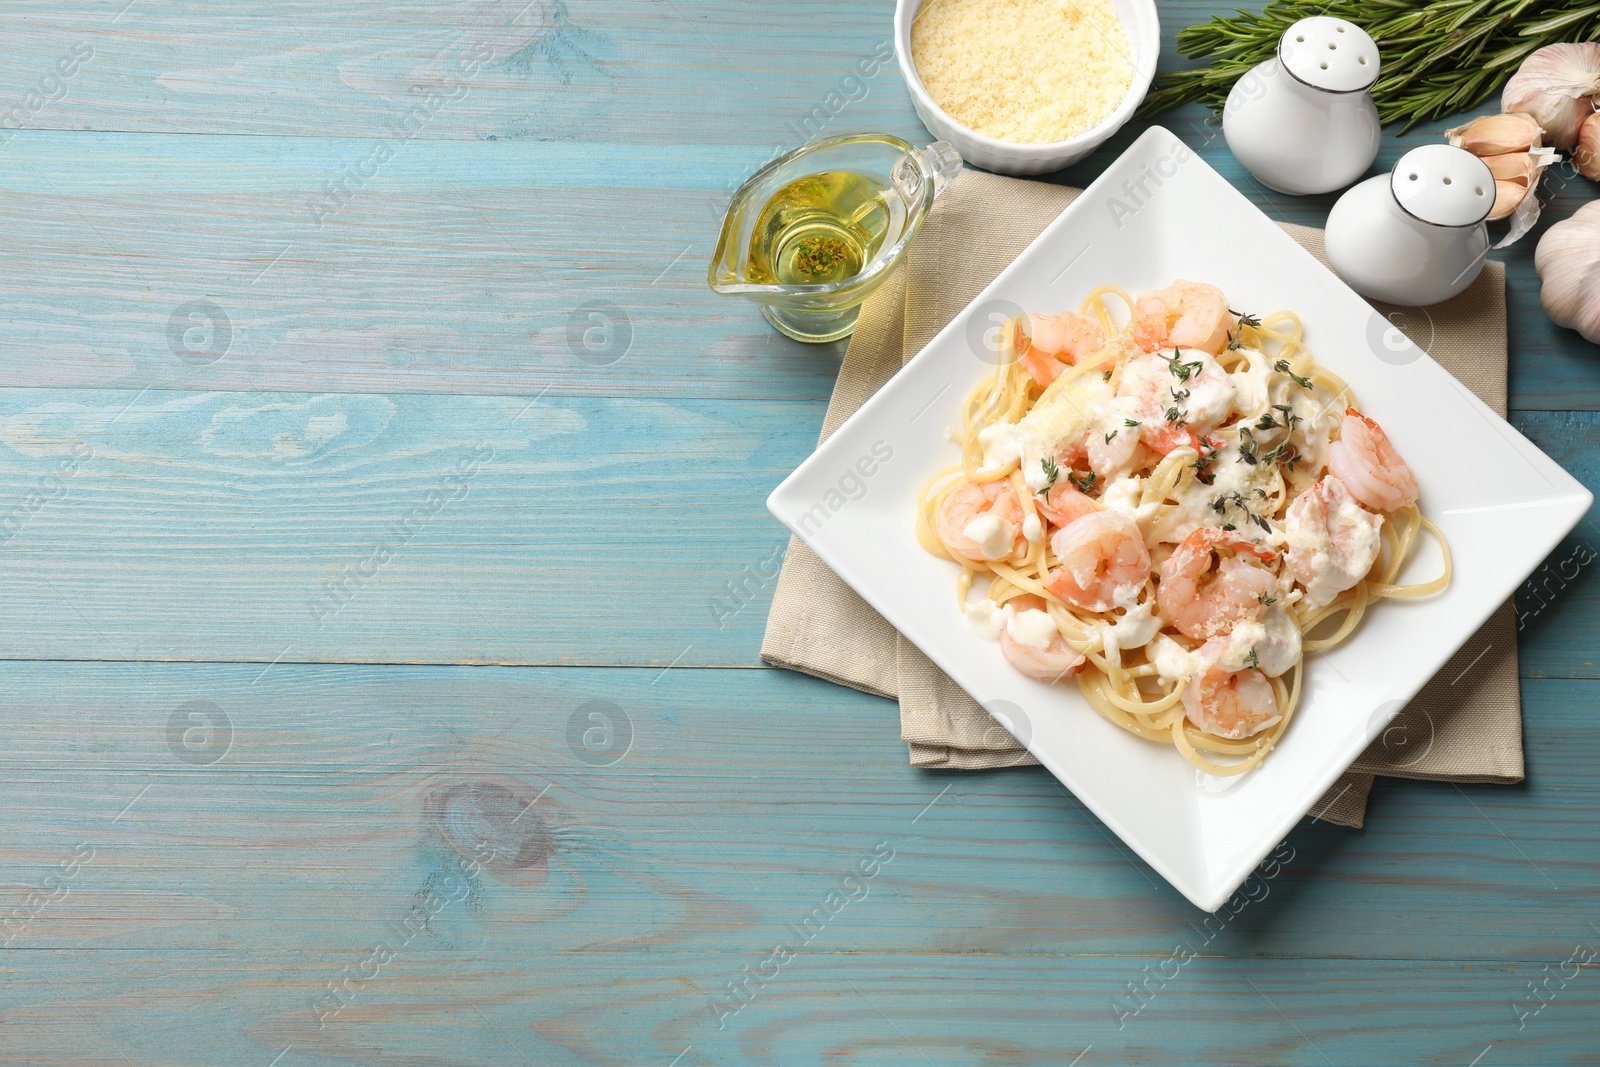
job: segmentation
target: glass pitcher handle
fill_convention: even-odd
[[[944,141],[935,141],[916,153],[923,169],[934,179],[934,196],[937,197],[963,170],[963,160],[954,146]]]

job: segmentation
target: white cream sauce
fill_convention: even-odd
[[[1005,627],[1007,633],[1013,641],[1042,651],[1048,648],[1059,632],[1054,622],[1046,611],[1035,609],[1027,609],[1011,614]]]
[[[1010,555],[1013,549],[1014,537],[1011,528],[997,516],[990,514],[984,514],[974,519],[964,527],[963,534],[977,545],[987,560],[1002,560]]]

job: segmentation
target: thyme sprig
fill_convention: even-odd
[[[1221,446],[1203,435],[1195,435],[1194,442],[1198,457],[1188,465],[1196,471],[1195,478],[1198,483],[1209,486],[1215,483],[1215,472],[1211,470]]]
[[[1238,350],[1244,347],[1242,339],[1244,327],[1259,328],[1261,324],[1260,318],[1252,314],[1236,312],[1230,309],[1230,313],[1238,319],[1237,329],[1228,331],[1227,350]]]
[[[1220,112],[1234,82],[1262,61],[1273,58],[1282,33],[1297,20],[1314,15],[1338,16],[1361,26],[1375,41],[1383,57],[1380,77],[1371,89],[1382,123],[1403,120],[1402,133],[1417,124],[1469,109],[1494,94],[1527,55],[1549,43],[1600,40],[1600,5],[1576,4],[1569,0],[1429,0],[1419,3],[1396,0],[1270,0],[1259,13],[1240,11],[1177,31],[1177,50],[1189,59],[1209,61],[1204,65],[1162,74],[1139,111],[1144,117],[1188,101],[1200,101]]]
[[[1177,378],[1179,382],[1187,382],[1194,373],[1202,369],[1204,365],[1202,361],[1195,361],[1185,362],[1181,360],[1180,349],[1175,348],[1172,356],[1168,363],[1169,370],[1173,376]]]
[[[1240,425],[1238,446],[1239,452],[1239,461],[1255,467],[1260,459],[1259,444],[1254,438],[1249,427]]]
[[[1047,480],[1044,486],[1036,491],[1036,495],[1046,498],[1060,475],[1059,465],[1052,459],[1047,457],[1041,460],[1041,466]]]
[[[1225,493],[1213,499],[1210,507],[1220,516],[1226,518],[1230,506],[1241,511],[1247,524],[1253,524],[1261,528],[1264,532],[1271,533],[1271,526],[1266,518],[1252,511],[1245,495],[1237,491]],[[1237,529],[1231,522],[1225,522],[1221,529],[1231,532]],[[1265,498],[1265,492],[1258,489],[1252,493]]]
[[[1273,365],[1275,370],[1286,375],[1298,385],[1305,389],[1310,390],[1314,388],[1314,383],[1307,377],[1294,373],[1288,359],[1279,359]]]

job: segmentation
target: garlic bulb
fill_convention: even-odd
[[[1564,150],[1571,149],[1576,141],[1580,122],[1595,109],[1590,98],[1600,92],[1600,42],[1548,44],[1529,55],[1505,86],[1502,95],[1502,112],[1528,114],[1544,129],[1546,144]]]
[[[1579,128],[1576,146],[1572,154],[1572,159],[1579,172],[1585,177],[1594,180],[1600,180],[1600,112],[1586,117]]]
[[[1541,301],[1548,315],[1556,324],[1575,329],[1589,341],[1600,343],[1600,201],[1591,201],[1578,209],[1573,216],[1550,227],[1540,240],[1535,253],[1535,265],[1542,282]]]

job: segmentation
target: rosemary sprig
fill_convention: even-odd
[[[1362,27],[1375,40],[1382,54],[1381,74],[1371,91],[1383,123],[1403,120],[1401,133],[1415,125],[1471,108],[1495,92],[1528,54],[1550,43],[1600,40],[1600,5],[1571,0],[1361,0],[1272,0],[1258,13],[1240,11],[1177,31],[1177,51],[1193,60],[1209,60],[1209,64],[1162,74],[1139,111],[1144,117],[1185,102],[1200,101],[1220,111],[1234,82],[1263,60],[1273,58],[1282,32],[1299,19],[1315,15],[1337,16]]]

